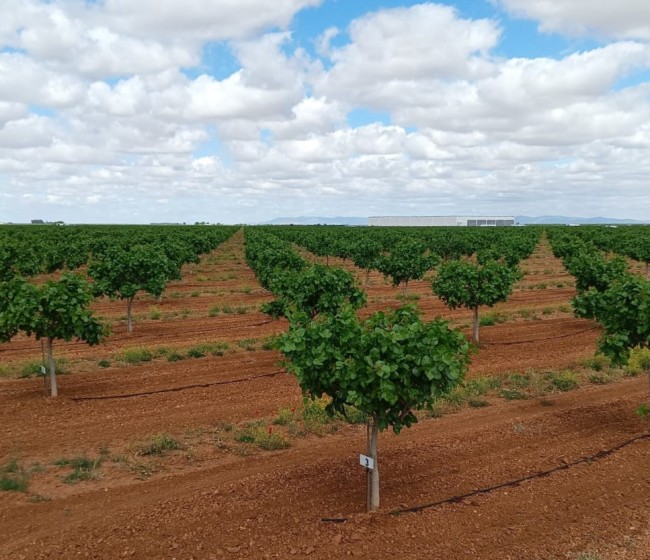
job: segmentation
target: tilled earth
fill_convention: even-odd
[[[0,379],[0,465],[15,459],[24,465],[35,465],[27,493],[0,492],[0,559],[122,558],[150,559],[283,558],[308,556],[313,558],[540,559],[561,558],[650,559],[650,439],[646,439],[647,423],[636,418],[635,408],[647,399],[647,380],[639,378],[594,385],[540,399],[513,401],[489,397],[489,406],[423,420],[400,435],[382,434],[380,444],[382,508],[378,514],[365,515],[365,474],[357,459],[365,446],[365,427],[342,425],[336,432],[292,438],[290,448],[276,451],[253,451],[216,445],[216,430],[274,416],[280,408],[300,407],[301,397],[296,381],[278,365],[280,355],[262,342],[287,328],[283,321],[271,321],[255,309],[272,297],[259,286],[244,261],[240,233],[169,288],[161,303],[144,297],[137,302],[135,332],[125,333],[122,302],[99,302],[97,313],[112,320],[113,334],[105,345],[59,344],[55,353],[68,359],[69,375],[61,375],[59,399],[44,399],[42,379]],[[523,266],[528,272],[509,301],[496,307],[506,322],[481,328],[482,344],[474,358],[468,377],[496,376],[529,370],[563,370],[593,355],[599,332],[594,324],[573,318],[567,307],[574,291],[570,279],[544,243]],[[115,356],[132,347],[183,349],[205,342],[228,342],[224,355],[170,362],[161,357],[139,365],[124,365]],[[133,458],[134,446],[161,432],[184,440],[186,448],[159,459],[150,472],[120,466],[120,456]],[[57,460],[84,453],[96,456],[100,449],[111,454],[98,479],[65,485]],[[414,282],[408,292],[427,317],[444,316],[469,333],[470,313],[466,310],[449,311],[431,293],[427,282]],[[28,338],[0,346],[0,362],[12,366],[41,357],[39,344]],[[369,310],[398,306],[400,292],[373,273],[368,290]],[[243,312],[223,312],[223,306],[241,307]],[[98,368],[100,358],[110,359],[110,367]],[[152,305],[163,317],[150,318]]]

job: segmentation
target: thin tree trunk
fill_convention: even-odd
[[[408,280],[406,280],[403,284],[403,296],[406,297],[408,292]]]
[[[58,397],[58,392],[56,376],[56,372],[55,363],[53,357],[53,340],[50,336],[47,339],[47,346],[48,362],[50,373],[50,377],[51,397]]]
[[[373,469],[368,472],[369,481],[368,488],[369,488],[367,508],[369,512],[379,509],[380,503],[380,488],[379,486],[380,480],[377,456],[378,441],[379,429],[377,420],[374,416],[370,418],[368,426],[368,456],[372,458],[373,462]]]
[[[131,333],[133,329],[132,322],[132,309],[133,297],[127,299],[127,329],[128,333]]]
[[[479,312],[478,307],[475,307],[473,311],[473,338],[474,342],[479,343]]]
[[[369,284],[370,269],[366,269],[365,282],[365,286],[368,286]]]

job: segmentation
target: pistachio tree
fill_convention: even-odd
[[[406,306],[389,313],[377,312],[364,321],[358,318],[353,307],[344,305],[336,314],[321,314],[310,322],[304,313],[299,317],[292,317],[290,329],[280,337],[279,347],[287,361],[287,369],[296,376],[304,395],[315,400],[326,395],[331,399],[327,408],[329,413],[344,413],[346,405],[355,407],[369,416],[367,453],[373,460],[368,506],[369,511],[377,509],[380,503],[379,485],[378,442],[379,432],[390,427],[397,433],[417,422],[416,409],[430,407],[437,397],[450,391],[462,380],[468,361],[468,344],[462,333],[450,329],[445,321],[439,320],[423,322],[416,307]]]
[[[66,273],[57,281],[48,281],[38,286],[18,277],[6,282],[0,282],[0,341],[7,342],[21,331],[30,336],[34,335],[37,340],[45,339],[50,377],[51,396],[56,397],[58,393],[55,362],[53,356],[53,344],[55,340],[69,341],[74,338],[92,345],[98,344],[107,333],[107,328],[95,318],[89,308],[93,295],[92,287],[82,276]]]
[[[479,307],[484,306],[490,307],[499,302],[506,301],[512,292],[515,284],[522,276],[519,269],[494,260],[481,264],[476,263],[466,260],[453,260],[442,263],[439,267],[435,278],[432,283],[432,290],[449,308],[454,309],[464,307],[473,310],[473,341],[479,343]]]
[[[89,275],[94,281],[96,294],[127,301],[127,329],[129,333],[133,331],[132,316],[132,305],[136,295],[140,290],[160,298],[168,281],[179,278],[180,264],[176,264],[170,260],[163,247],[155,244],[133,246],[129,248],[118,246],[108,248],[103,252],[93,257],[88,270]]]

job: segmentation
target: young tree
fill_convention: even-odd
[[[330,267],[319,264],[315,264],[299,271],[277,269],[269,281],[269,288],[277,296],[276,300],[262,306],[262,310],[275,318],[282,316],[287,317],[298,311],[303,312],[311,319],[320,313],[335,313],[345,304],[351,304],[356,310],[366,303],[366,294],[358,287],[356,278],[349,272],[343,269]]]
[[[449,308],[454,309],[461,307],[470,308],[473,312],[473,341],[479,343],[479,306],[485,306],[490,307],[499,302],[507,300],[513,289],[514,285],[522,276],[520,270],[496,261],[489,261],[484,264],[476,264],[466,260],[453,260],[441,264],[437,271],[436,277],[432,283],[432,290]]]
[[[416,239],[406,238],[396,244],[391,250],[389,255],[381,257],[377,263],[378,269],[383,273],[385,277],[390,277],[393,285],[398,286],[402,283],[404,295],[406,295],[409,281],[421,279],[427,271],[435,266],[438,261],[438,256],[430,253],[426,255],[426,247]]]
[[[439,320],[426,323],[422,321],[416,306],[405,306],[391,313],[379,312],[362,321],[358,319],[353,308],[346,305],[336,314],[323,314],[308,322],[307,316],[293,317],[289,331],[281,336],[279,348],[288,361],[287,369],[296,375],[303,393],[313,399],[328,395],[331,399],[327,412],[344,412],[344,405],[352,405],[368,415],[368,454],[374,462],[371,478],[368,509],[373,511],[379,507],[379,471],[377,459],[378,433],[391,426],[395,434],[418,421],[413,409],[431,406],[436,398],[448,392],[461,381],[468,362],[468,344],[462,333],[449,329],[446,322]]]
[[[382,247],[380,241],[367,237],[365,237],[360,239],[358,243],[352,247],[352,258],[356,266],[364,270],[365,270],[365,285],[367,286],[369,281],[369,277],[371,269],[375,268],[382,253]]]
[[[130,248],[116,247],[110,248],[92,260],[88,270],[89,275],[94,279],[96,293],[127,301],[127,329],[130,334],[133,330],[132,321],[132,305],[137,292],[142,290],[156,297],[160,297],[169,281],[178,277],[179,273],[178,268],[167,256],[162,247],[153,245],[137,245]]]
[[[629,358],[631,349],[637,347],[650,348],[650,282],[643,278],[629,273],[612,282],[604,292],[593,288],[576,296],[572,302],[576,316],[598,320],[604,331],[598,343],[599,352],[607,356],[616,365],[626,364]],[[648,380],[650,385],[650,367],[648,373]]]
[[[96,319],[88,308],[93,298],[92,287],[85,279],[77,275],[67,273],[62,275],[60,281],[49,281],[40,286],[36,286],[19,277],[0,284],[0,341],[7,342],[19,332],[25,332],[28,336],[35,335],[37,340],[46,339],[48,362],[51,384],[51,396],[55,398],[58,394],[56,375],[56,368],[53,356],[53,340],[69,340],[76,338],[92,345],[98,344],[107,333],[106,327]]]

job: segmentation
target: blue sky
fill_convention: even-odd
[[[288,0],[277,3],[260,0],[170,0],[163,11],[155,0],[77,2],[73,0],[8,0],[0,6],[0,222],[33,219],[102,222],[261,222],[282,216],[350,216],[451,213],[604,215],[648,220],[650,205],[650,4],[645,0],[626,0],[615,5],[584,0],[464,0],[440,2],[337,0]]]

